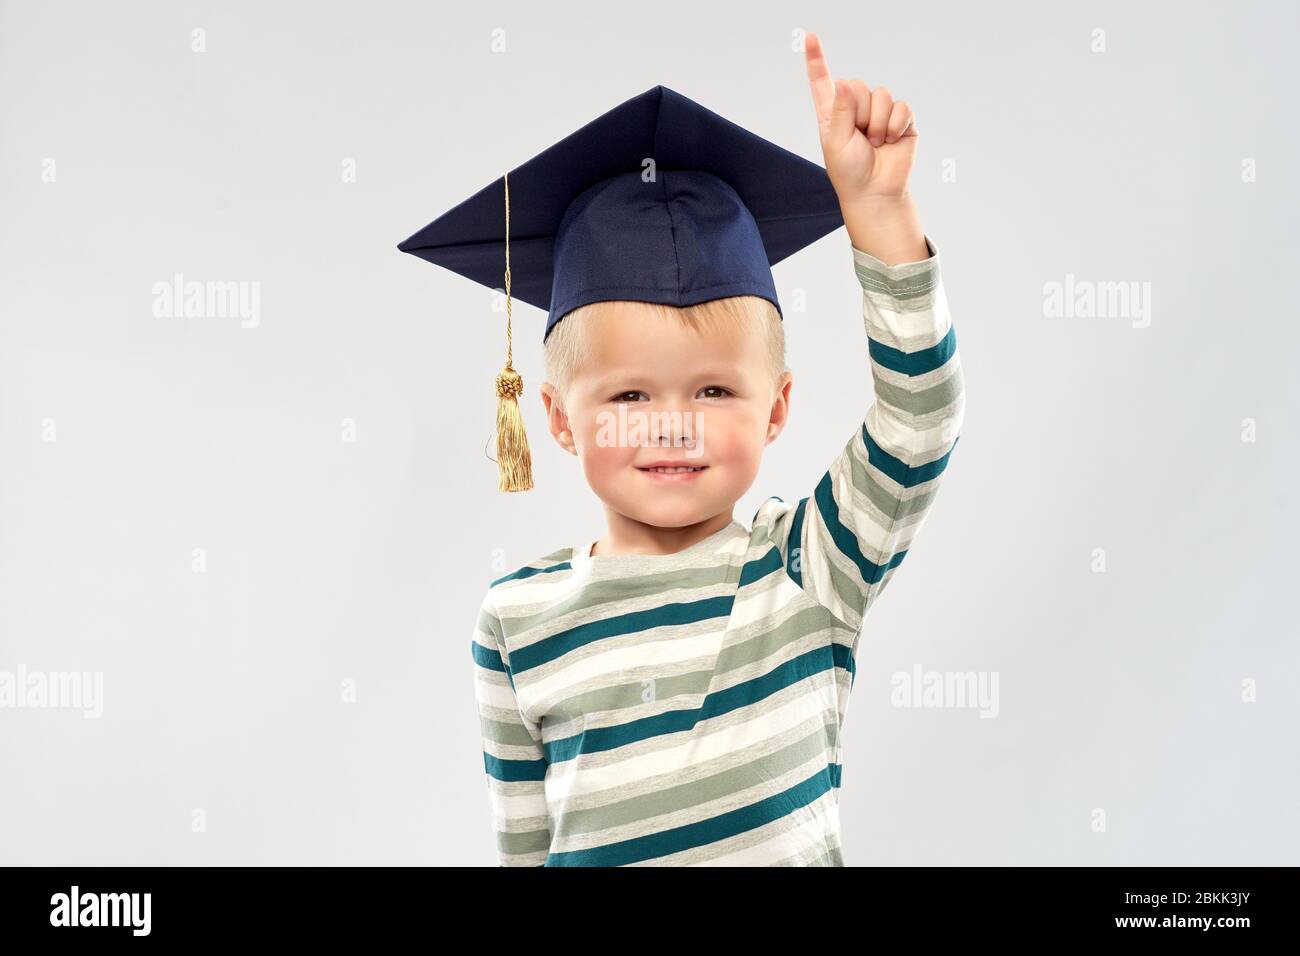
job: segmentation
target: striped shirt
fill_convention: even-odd
[[[792,503],[771,496],[746,527],[738,521],[675,554],[590,555],[591,541],[558,550],[490,583],[472,640],[476,700],[500,866],[743,865],[843,866],[840,835],[841,730],[854,677],[856,648],[866,613],[892,579],[934,501],[964,415],[964,386],[935,246],[926,235],[929,259],[891,266],[850,245],[862,296],[875,401],[811,494]]]

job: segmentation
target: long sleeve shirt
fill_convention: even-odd
[[[840,836],[841,730],[854,677],[856,651],[867,612],[888,586],[927,516],[958,439],[964,408],[964,386],[936,248],[926,235],[929,259],[891,266],[853,246],[875,400],[810,495],[791,502],[770,496],[746,527],[738,521],[679,552],[662,555],[590,555],[591,541],[560,549],[490,583],[472,639],[476,700],[500,866],[738,865],[843,865]]]

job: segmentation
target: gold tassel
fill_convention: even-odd
[[[512,367],[512,317],[510,291],[511,279],[509,260],[509,192],[508,172],[505,177],[506,242],[505,291],[507,299],[507,355],[504,368],[496,377],[495,384],[498,400],[496,424],[499,478],[499,490],[503,492],[525,491],[534,487],[530,451],[518,400],[523,391],[522,377]]]
[[[517,398],[523,392],[522,378],[510,365],[508,359],[505,368],[496,376],[496,387],[498,396],[497,419],[497,442],[500,491],[523,491],[533,488],[532,469],[530,451]]]

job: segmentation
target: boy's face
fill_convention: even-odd
[[[555,400],[555,389],[549,382],[541,389],[551,432],[562,446],[580,459],[586,478],[606,506],[633,520],[657,527],[685,527],[731,510],[755,480],[763,450],[781,431],[787,418],[791,379],[789,372],[773,383],[764,338],[745,329],[729,327],[696,331],[640,302],[610,301],[583,317],[590,356],[573,374],[563,410]],[[663,462],[698,469],[688,473],[664,474],[649,467]]]

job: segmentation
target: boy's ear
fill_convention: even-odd
[[[793,377],[789,370],[783,372],[778,384],[767,428],[767,435],[765,444],[770,444],[782,431],[788,419]]]
[[[548,429],[559,445],[571,454],[577,455],[576,447],[570,427],[567,415],[560,402],[558,391],[552,383],[544,382],[540,388],[541,395],[547,418]]]

